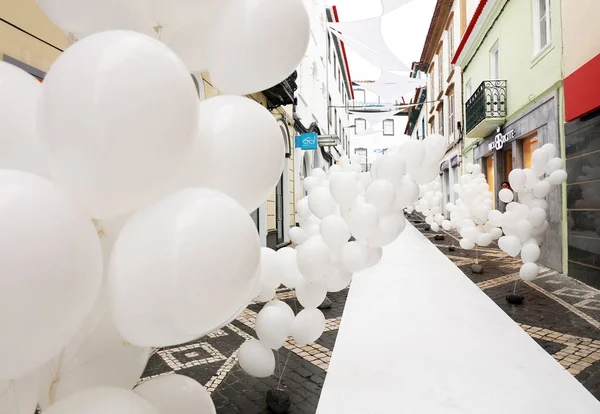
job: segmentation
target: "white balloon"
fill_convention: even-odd
[[[262,344],[276,350],[282,346],[287,339],[290,333],[291,325],[293,318],[291,320],[289,313],[286,309],[279,306],[264,306],[261,311],[257,314],[255,324],[255,331]]]
[[[426,137],[423,142],[425,148],[425,152],[424,163],[427,164],[439,163],[441,158],[443,157],[446,151],[447,145],[447,139],[443,135],[437,134],[431,134]]]
[[[434,223],[431,224],[431,230],[435,232],[438,232],[440,228],[438,224],[434,222]]]
[[[239,313],[249,302],[259,279],[260,245],[255,225],[245,209],[229,196],[210,189],[190,188],[176,193],[135,213],[120,233],[111,256],[108,274],[108,286],[112,311],[121,335],[130,342],[142,346],[168,346],[190,341],[215,329]],[[231,240],[236,240],[235,247],[231,246]]]
[[[495,228],[491,230],[490,233],[492,236],[493,240],[497,240],[502,237],[503,234],[502,229],[498,228]]]
[[[341,217],[337,216],[328,216],[323,219],[320,226],[320,231],[324,241],[331,249],[339,249],[349,240],[351,235],[345,220]]]
[[[149,379],[143,382],[134,389],[135,393],[148,401],[158,410],[159,414],[188,414],[192,413],[207,414],[216,414],[216,409],[210,395],[203,386],[193,379],[187,376],[176,374],[169,374]]]
[[[371,267],[377,264],[382,259],[383,253],[382,247],[370,247],[368,248],[369,256],[367,264],[367,267]]]
[[[525,219],[521,219],[516,223],[517,237],[521,240],[519,241],[524,242],[530,238],[533,229],[533,225],[527,220]]]
[[[476,246],[475,245],[474,241],[464,238],[462,240],[461,238],[459,245],[460,243],[461,248],[468,250],[472,249]]]
[[[512,257],[517,257],[521,249],[521,242],[518,237],[514,236],[504,236],[498,239],[498,244],[500,249]]]
[[[524,171],[526,175],[526,181],[525,185],[524,190],[527,190],[532,191],[535,186],[535,184],[539,181],[535,172],[531,169],[527,168],[528,169],[524,169]]]
[[[283,278],[284,269],[279,256],[278,256],[276,251],[266,247],[261,247],[261,253],[260,268],[261,272],[260,281],[263,284],[274,289],[279,287]]]
[[[99,294],[102,275],[102,250],[96,230],[88,216],[79,211],[73,200],[55,184],[46,179],[24,172],[13,170],[0,170],[0,251],[2,255],[0,262],[0,326],[2,330],[0,337],[0,379],[15,379],[45,363],[57,354],[71,339],[82,321],[92,308]]]
[[[548,155],[548,158],[552,158],[556,156],[557,152],[557,149],[555,145],[550,143],[546,143],[548,144],[544,144],[541,148],[541,150],[545,151]]]
[[[35,412],[38,401],[38,373],[35,372],[16,380],[0,380],[0,412],[4,414],[31,414]]]
[[[316,177],[309,176],[305,178],[304,177],[303,184],[304,190],[308,193],[312,192],[311,191],[319,186],[319,183]]]
[[[477,240],[477,245],[484,247],[488,246],[492,243],[493,239],[493,238],[492,234],[488,233],[484,233],[480,235]]]
[[[474,170],[474,164],[472,163],[468,163],[466,166],[466,171],[470,173],[472,173]]]
[[[551,185],[549,182],[545,181],[539,181],[539,182],[535,184],[535,186],[533,190],[533,195],[537,198],[542,198],[546,197],[549,193],[551,189]]]
[[[567,179],[567,172],[564,170],[560,169],[551,173],[548,179],[548,182],[553,185],[560,185],[566,181]]]
[[[411,174],[411,176],[417,184],[422,185],[427,184],[436,179],[439,175],[439,163],[436,163],[430,164],[425,164],[415,170]]]
[[[564,162],[562,158],[556,157],[551,159],[547,162],[547,163],[545,167],[545,174],[550,175],[555,171],[563,168],[564,164]]]
[[[535,227],[542,225],[546,218],[546,213],[544,209],[537,207],[533,207],[530,211],[527,217],[527,218],[531,224]]]
[[[372,171],[374,171],[376,179],[382,179],[391,182],[393,186],[399,185],[401,180],[405,174],[406,170],[406,161],[400,153],[387,153],[378,160],[374,168],[372,165]]]
[[[328,288],[328,281],[324,280],[312,282],[304,278],[296,285],[296,296],[299,303],[305,308],[316,308],[324,301]]]
[[[544,199],[533,199],[531,202],[531,208],[533,209],[537,207],[538,208],[540,208],[545,211],[548,207],[548,202]]]
[[[100,387],[87,389],[72,395],[56,403],[44,411],[44,414],[97,414],[101,413],[136,414],[160,414],[155,407],[145,399],[137,395],[132,391],[114,387]]]
[[[501,201],[505,203],[509,203],[513,200],[514,196],[513,192],[511,190],[507,189],[501,189],[499,193],[499,197]]]
[[[535,262],[538,260],[541,254],[541,250],[537,244],[528,242],[523,245],[521,252],[521,257],[524,263]]]
[[[547,163],[550,158],[549,153],[541,148],[538,148],[532,153],[531,158],[533,168],[539,176],[539,171],[543,172]]]
[[[416,202],[419,196],[419,186],[408,176],[404,176],[400,183],[400,185],[396,187],[396,192],[394,204],[393,208],[398,210],[406,207],[410,206]]]
[[[315,308],[311,308],[309,309],[305,309],[298,313],[293,321],[291,333],[294,339],[294,342],[298,345],[306,345],[314,342],[321,336],[325,328],[325,316],[321,311]]]
[[[211,44],[210,57],[210,69],[211,79],[220,92],[244,95],[263,91],[283,81],[292,74],[304,56],[307,49],[310,36],[310,18],[301,0],[291,0],[284,2],[277,0],[260,0],[258,1],[230,2],[224,8],[225,19],[220,21],[214,32]],[[271,35],[278,32],[277,36]]]
[[[93,218],[108,218],[123,214],[151,201],[174,185],[177,174],[189,156],[198,129],[199,101],[195,87],[188,71],[176,55],[157,40],[137,33],[122,31],[110,31],[92,35],[74,44],[58,57],[45,77],[38,121],[41,142],[47,148],[54,180],[71,193]]]
[[[300,218],[305,219],[309,218],[312,214],[308,203],[308,197],[303,197],[303,198],[299,200],[296,204],[296,209],[297,213]]]
[[[339,203],[343,207],[352,207],[356,202],[358,191],[358,176],[356,172],[339,172],[337,173],[332,173],[330,180],[330,188],[331,194],[335,201]]]
[[[381,247],[387,245],[392,242],[404,231],[406,224],[406,220],[402,212],[390,211],[381,215],[379,219],[379,225],[377,231],[367,239],[367,244],[371,247]]]
[[[452,225],[450,221],[448,220],[443,220],[442,225],[443,229],[447,231],[451,230],[452,229]]]
[[[270,112],[257,102],[244,97],[224,95],[211,98],[200,103],[199,131],[182,176],[183,187],[203,187],[210,188],[223,192],[236,200],[250,213],[263,204],[280,180],[285,163],[285,143],[280,126]],[[258,153],[255,148],[263,148]],[[229,122],[235,118],[235,123]],[[239,125],[245,125],[240,130]]]
[[[475,227],[464,227],[460,232],[461,237],[475,241],[479,238],[480,234],[479,230]]]
[[[285,247],[278,250],[277,254],[283,267],[282,280],[282,284],[288,288],[294,288],[299,281],[303,277],[299,270],[297,262],[297,251],[294,249],[289,247]]]
[[[327,244],[322,240],[311,238],[301,246],[301,248],[297,249],[297,258],[298,268],[303,276],[310,281],[323,281],[333,270],[331,259],[331,252]]]
[[[335,201],[332,196],[330,189],[325,187],[319,187],[310,192],[308,197],[308,201],[310,209],[315,216],[322,219],[329,215],[333,214],[335,210]]]
[[[275,358],[272,350],[266,345],[255,339],[250,339],[240,346],[238,354],[238,360],[241,367],[245,372],[254,377],[261,378],[265,378],[270,376],[274,373],[275,367]]]
[[[500,211],[496,210],[491,210],[488,214],[488,219],[494,226],[498,227],[502,225],[502,214]]]
[[[0,61],[0,118],[0,169],[14,169],[33,173],[45,177],[49,176],[49,170],[44,152],[38,140],[36,129],[38,101],[42,90],[41,83],[28,73],[10,64]]]
[[[267,302],[271,300],[275,297],[276,293],[276,288],[267,285],[262,282],[256,285],[256,292],[253,299],[256,302],[262,303],[263,302]]]
[[[535,279],[538,275],[539,271],[539,269],[538,265],[532,262],[527,262],[529,263],[525,263],[521,266],[519,274],[521,279],[525,281],[531,281]]]
[[[525,186],[527,179],[527,177],[524,171],[520,169],[513,169],[509,174],[508,178],[510,185],[514,191],[518,191],[522,190]]]
[[[415,139],[410,139],[401,147],[401,152],[404,157],[406,161],[406,169],[407,173],[411,174],[420,167],[424,160],[425,154],[425,150],[423,142]]]
[[[368,262],[369,256],[368,248],[364,245],[358,242],[353,241],[347,243],[341,248],[340,257],[343,268],[347,271],[353,273],[357,272],[365,268]]]
[[[391,182],[383,179],[379,179],[372,182],[366,190],[365,195],[365,201],[375,206],[380,214],[389,210],[393,205],[395,197],[395,189]]]
[[[359,204],[352,208],[346,220],[351,233],[356,239],[365,240],[376,232],[379,218],[377,208],[371,204],[367,203]]]
[[[327,292],[338,292],[348,287],[352,277],[352,273],[337,269],[327,280]]]
[[[43,410],[56,402],[76,393],[89,388],[107,386],[131,389],[137,382],[145,368],[150,354],[150,348],[138,347],[123,340],[118,332],[108,306],[107,292],[103,292],[91,312],[83,322],[74,338],[61,350],[60,354],[41,369],[39,405]]]

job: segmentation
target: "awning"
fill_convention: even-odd
[[[457,154],[450,159],[450,163],[452,167],[456,167],[459,163],[458,156]]]
[[[448,160],[444,161],[440,164],[440,172],[446,171],[449,170],[449,164]]]

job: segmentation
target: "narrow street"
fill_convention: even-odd
[[[506,295],[513,292],[518,277],[519,263],[502,252],[496,246],[467,251],[457,247],[451,252],[449,246],[458,246],[457,236],[449,232],[433,233],[420,217],[413,215],[408,218],[435,245],[544,349],[587,388],[596,398],[600,399],[600,292],[573,279],[544,268],[540,277],[533,282],[517,282],[515,292],[526,297],[522,305],[511,305],[505,301]],[[237,350],[244,341],[254,337],[254,317],[263,305],[253,304],[233,323],[197,341],[173,348],[160,349],[151,357],[141,381],[160,375],[174,372],[192,377],[208,388],[219,413],[241,412],[246,413],[267,412],[265,398],[267,391],[277,387],[279,379],[275,376],[263,379],[254,378],[244,373],[237,363]],[[292,404],[289,413],[315,413],[335,342],[348,290],[329,295],[333,303],[330,309],[324,310],[327,321],[326,331],[315,344],[301,347],[295,346],[291,340],[278,352],[279,366],[276,374],[285,367],[281,387],[289,394]],[[292,290],[280,289],[276,296],[297,310],[301,309]],[[481,275],[473,273],[470,266],[478,261],[485,269]],[[444,234],[445,240],[434,240],[435,234]]]

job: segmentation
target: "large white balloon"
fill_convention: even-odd
[[[128,212],[153,199],[173,185],[178,171],[188,158],[198,129],[199,103],[194,84],[186,68],[176,55],[160,42],[142,34],[124,31],[112,31],[92,35],[74,44],[57,59],[46,76],[40,103],[38,127],[41,141],[48,150],[53,179],[75,196],[93,218],[108,218]]]
[[[519,169],[513,169],[509,174],[508,179],[509,177],[509,182],[514,191],[519,191],[523,189],[526,183],[527,178],[525,173],[523,170]]]
[[[193,413],[202,414],[216,414],[216,409],[210,395],[204,387],[192,378],[182,375],[174,374],[170,374],[153,378],[145,381],[135,388],[134,392],[148,401],[158,410],[159,414],[189,414]]]
[[[559,185],[563,183],[567,180],[567,173],[565,170],[559,169],[551,173],[549,177],[548,178],[548,182],[553,185]]]
[[[539,271],[539,269],[538,265],[532,262],[529,262],[525,263],[521,266],[519,274],[520,274],[520,278],[525,281],[531,281],[535,279],[538,275]]]
[[[297,251],[294,249],[289,247],[285,247],[278,250],[277,253],[283,267],[282,280],[282,284],[289,288],[294,288],[300,280],[303,277],[298,268],[297,257]]]
[[[123,340],[119,334],[108,308],[108,299],[103,291],[91,313],[86,318],[75,336],[67,346],[61,350],[60,354],[44,367],[41,371],[39,404],[43,410],[55,402],[85,389],[104,386],[110,386],[131,389],[137,382],[144,370],[150,354],[150,348],[137,347]]]
[[[46,414],[99,414],[103,413],[126,414],[160,414],[154,406],[145,399],[137,395],[133,391],[112,387],[98,387],[84,390],[68,397],[56,403],[43,412]]]
[[[524,263],[535,262],[539,259],[541,253],[540,248],[537,244],[533,243],[527,243],[522,246],[521,252],[521,257]]]
[[[290,228],[289,233],[290,241],[295,244],[300,245],[304,243],[307,239],[308,237],[305,231],[305,230],[300,227],[294,227]]]
[[[352,273],[341,270],[337,270],[327,279],[327,292],[337,292],[342,290],[348,287],[352,277]]]
[[[403,213],[398,211],[390,211],[381,215],[379,219],[379,224],[376,232],[367,239],[367,244],[371,247],[381,247],[389,244],[395,240],[404,230],[406,225],[406,220]],[[432,224],[432,229],[436,226],[438,226],[436,222]]]
[[[360,204],[357,204],[350,212],[346,220],[351,233],[356,239],[365,240],[377,231],[378,221],[379,217],[378,216],[377,208],[371,204],[367,203]]]
[[[374,172],[376,179],[381,179],[389,181],[395,186],[399,185],[401,180],[405,174],[406,170],[406,162],[402,154],[398,153],[387,153],[376,161],[374,168],[372,165],[372,171]]]
[[[261,249],[261,277],[260,279],[262,283],[272,288],[278,288],[280,285],[283,278],[283,265],[280,260],[280,258],[275,251],[269,248],[263,247]]]
[[[527,218],[534,228],[542,225],[546,218],[546,213],[544,209],[539,207],[533,207],[529,212]]]
[[[327,292],[328,282],[324,280],[312,282],[304,278],[296,285],[296,296],[299,303],[305,308],[316,308],[324,301]]]
[[[251,99],[235,96],[217,96],[201,102],[199,128],[197,138],[182,177],[185,186],[196,186],[212,188],[227,194],[239,202],[250,213],[263,204],[280,179],[285,163],[285,139],[277,121],[267,109]]]
[[[394,209],[402,209],[412,205],[416,202],[419,196],[419,187],[410,177],[406,176],[401,180],[399,187],[396,187],[396,192],[394,204]]]
[[[335,209],[335,201],[332,196],[330,189],[326,187],[318,187],[311,192],[308,197],[308,201],[310,209],[315,216],[322,219],[329,215],[334,213]]]
[[[320,231],[324,241],[328,244],[331,249],[339,249],[349,240],[351,235],[345,220],[341,217],[332,215],[323,219],[320,225]]]
[[[340,258],[343,268],[347,271],[352,273],[357,272],[365,268],[368,262],[369,254],[367,246],[355,241],[353,241],[345,244],[342,248],[340,254]]]
[[[293,321],[291,333],[297,345],[304,345],[312,343],[320,337],[325,328],[325,316],[321,311],[315,308],[311,308],[309,309],[305,309],[298,313]]]
[[[130,342],[142,346],[166,346],[187,342],[211,331],[238,314],[250,301],[259,278],[260,244],[254,223],[243,207],[227,195],[209,189],[189,188],[174,194],[135,213],[120,233],[111,256],[108,275],[108,285],[112,311],[121,335]]]
[[[537,198],[543,198],[547,196],[550,193],[551,189],[551,184],[547,181],[538,181],[540,182],[536,183],[533,189],[533,195]]]
[[[275,358],[272,350],[266,345],[255,339],[251,339],[240,346],[238,358],[241,368],[247,373],[252,376],[259,378],[269,377],[274,373],[275,367]]]
[[[226,18],[220,22],[211,40],[210,67],[211,80],[221,92],[244,95],[263,91],[283,81],[292,74],[304,56],[307,49],[310,36],[310,20],[302,0],[290,0],[283,2],[279,0],[245,0],[229,2],[223,9]]]
[[[14,169],[29,172],[43,176],[49,176],[49,171],[46,158],[38,140],[36,128],[38,103],[42,88],[41,83],[28,73],[10,64],[0,61],[0,117],[0,169]]]
[[[521,242],[518,237],[514,236],[503,236],[498,240],[498,244],[501,250],[502,250],[509,255],[515,258],[519,253],[521,249]]]
[[[72,199],[55,184],[45,179],[28,173],[12,170],[0,170],[0,251],[2,255],[0,262],[0,326],[2,330],[0,337],[0,379],[14,379],[50,360],[74,335],[78,326],[93,307],[100,290],[102,274],[102,252],[99,239],[91,220],[77,208]]]
[[[284,343],[289,335],[291,328],[291,324],[293,320],[293,313],[291,319],[289,314],[285,309],[278,306],[266,306],[257,314],[255,325],[255,330],[261,343],[275,350],[279,349]]]
[[[377,179],[371,183],[365,192],[365,200],[366,202],[374,205],[379,213],[383,213],[389,210],[393,205],[395,197],[395,189],[391,182],[384,179]]]
[[[513,200],[514,196],[513,192],[511,190],[507,189],[501,189],[499,193],[499,197],[501,201],[505,203],[509,203]]]
[[[328,246],[324,241],[317,238],[311,238],[297,250],[297,258],[298,268],[303,276],[310,281],[324,281],[327,276],[333,271],[333,267],[331,259],[331,252]]]
[[[331,174],[330,181],[330,188],[333,199],[341,205],[339,206],[350,208],[356,203],[358,192],[358,174],[355,172],[337,172]]]

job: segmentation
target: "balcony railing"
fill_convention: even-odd
[[[482,82],[466,103],[465,107],[466,111],[466,130],[467,134],[475,128],[481,123],[487,119],[493,120],[504,119],[506,116],[506,111],[507,105],[506,101],[507,91],[507,80],[487,80]]]
[[[294,94],[297,89],[296,80],[298,76],[296,70],[290,76],[280,83],[262,92],[267,99],[267,107],[270,111],[281,106],[295,104],[295,99]]]

